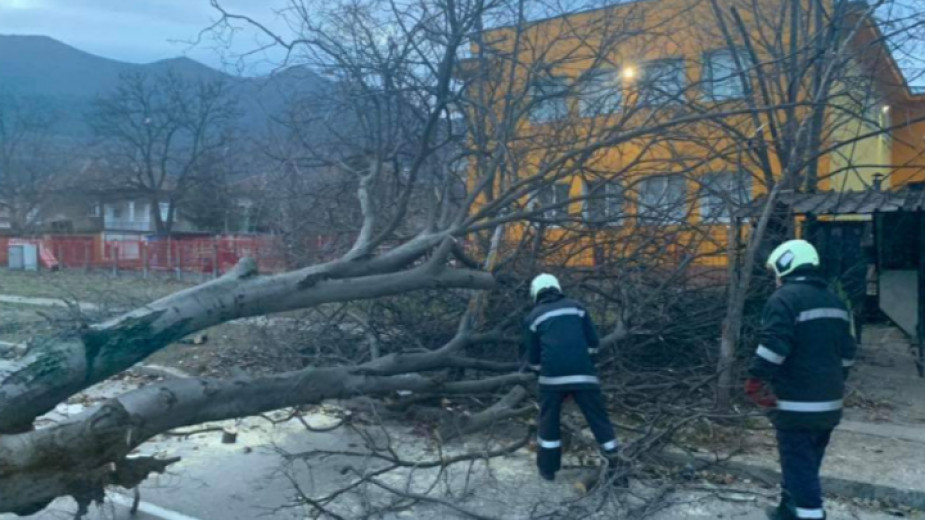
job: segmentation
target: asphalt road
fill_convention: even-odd
[[[235,425],[239,433],[236,444],[221,444],[221,431],[185,436],[158,437],[140,448],[139,454],[183,457],[164,475],[151,478],[142,485],[140,513],[130,516],[131,495],[111,493],[107,504],[92,509],[89,520],[206,520],[305,519],[309,512],[298,503],[291,475],[308,496],[317,496],[352,478],[343,471],[348,466],[362,470],[376,466],[371,461],[334,456],[286,466],[280,453],[297,453],[312,450],[361,450],[363,441],[356,433],[343,428],[330,432],[309,431],[296,420],[273,425],[262,417],[210,425]],[[475,464],[454,466],[454,471],[441,479],[426,470],[412,470],[387,482],[393,487],[419,492],[427,490],[461,504],[465,508],[491,518],[522,519],[557,510],[560,516],[572,513],[561,508],[575,498],[569,473],[564,470],[554,484],[543,481],[536,476],[532,453],[522,449],[513,455]],[[662,508],[650,517],[655,520],[714,518],[749,520],[764,520],[763,509],[773,503],[773,490],[745,489],[739,492],[726,489],[714,491],[679,491],[668,497]],[[412,425],[402,424],[389,429],[389,438],[407,459],[426,460],[439,456],[423,437],[416,435]],[[388,519],[424,518],[454,519],[467,517],[439,504],[422,504],[384,516]],[[886,512],[867,511],[844,503],[829,502],[830,519],[887,520],[897,517]],[[386,495],[378,489],[366,489],[363,497],[349,496],[339,512],[345,519],[358,517],[364,500],[385,500]],[[32,518],[40,520],[72,519],[77,506],[68,500],[60,500]],[[320,408],[305,418],[314,428],[323,428],[339,421],[337,408]],[[93,390],[97,395],[117,394],[126,389],[123,382],[113,382]],[[80,405],[63,406],[48,420],[59,420],[82,411]],[[618,518],[612,511],[575,514],[575,518]],[[476,443],[459,449],[475,450],[484,446]],[[637,494],[652,493],[652,489],[638,487]],[[14,515],[0,515],[0,520],[13,520]],[[452,499],[443,493],[448,489],[455,493]]]

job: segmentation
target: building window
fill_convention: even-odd
[[[740,74],[736,64],[736,52],[742,66],[748,68],[751,62],[744,51],[736,49],[724,49],[707,54],[703,66],[704,91],[709,98],[718,101],[745,97],[745,82],[747,78]]]
[[[647,224],[675,224],[684,222],[688,212],[686,196],[686,179],[678,175],[662,175],[647,178],[640,182],[639,191],[639,203],[638,214],[641,222]]]
[[[723,223],[729,223],[731,216],[731,212],[747,204],[751,199],[752,178],[746,173],[719,172],[704,175],[701,179],[701,184],[699,201],[701,218],[704,222]]]
[[[585,186],[587,199],[585,203],[584,215],[587,222],[592,225],[620,225],[624,211],[625,199],[623,187],[617,181],[588,181]]]
[[[707,54],[703,68],[704,89],[707,96],[715,101],[742,98],[745,94],[745,84],[742,76],[739,72],[736,65],[736,52],[743,67],[749,61],[746,54],[738,50],[724,49]]]
[[[57,233],[73,233],[73,223],[70,221],[55,221],[51,223],[51,228],[52,232]]]
[[[543,218],[550,221],[562,220],[568,218],[568,206],[567,202],[570,197],[570,184],[566,182],[558,182],[547,185],[540,189],[538,196],[538,201],[540,208],[550,208],[543,211]]]
[[[560,78],[545,78],[534,83],[530,89],[531,102],[529,113],[529,118],[532,123],[545,123],[560,120],[566,117],[568,113],[567,100],[567,86],[564,80]]]
[[[640,96],[642,104],[656,105],[674,102],[678,102],[684,90],[686,82],[684,59],[667,59],[649,62],[644,66],[640,86]]]
[[[614,68],[603,68],[588,72],[587,78],[582,86],[578,104],[580,114],[585,117],[610,114],[619,110],[623,100],[623,88],[620,74]]]
[[[159,205],[160,218],[162,222],[167,222],[170,211],[170,202],[160,202]]]

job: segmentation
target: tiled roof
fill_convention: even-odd
[[[779,195],[779,201],[791,208],[793,213],[798,214],[828,215],[867,214],[886,212],[908,211],[912,212],[925,210],[925,191],[916,189],[904,188],[893,191],[879,191],[873,190],[841,192],[833,191],[826,191],[811,193],[783,193]],[[744,216],[754,215],[763,208],[766,197],[762,195],[740,213]]]

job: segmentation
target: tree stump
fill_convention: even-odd
[[[583,496],[589,494],[600,482],[602,475],[601,468],[594,467],[581,472],[574,484],[574,488]]]

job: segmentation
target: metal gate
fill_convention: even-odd
[[[835,287],[839,288],[850,301],[854,309],[863,309],[867,293],[867,281],[868,267],[874,263],[873,251],[872,224],[868,222],[854,221],[817,221],[804,228],[804,235],[817,249],[820,256],[822,273]]]
[[[39,247],[33,244],[25,244],[20,247],[22,247],[23,269],[27,271],[37,271],[39,267]]]
[[[8,246],[8,268],[12,270],[24,270],[23,246],[19,245]]]
[[[804,235],[816,248],[820,256],[822,274],[850,308],[853,316],[854,332],[857,342],[861,342],[864,322],[878,311],[877,293],[869,293],[868,276],[876,262],[873,244],[873,224],[868,221],[808,221],[804,226]]]

